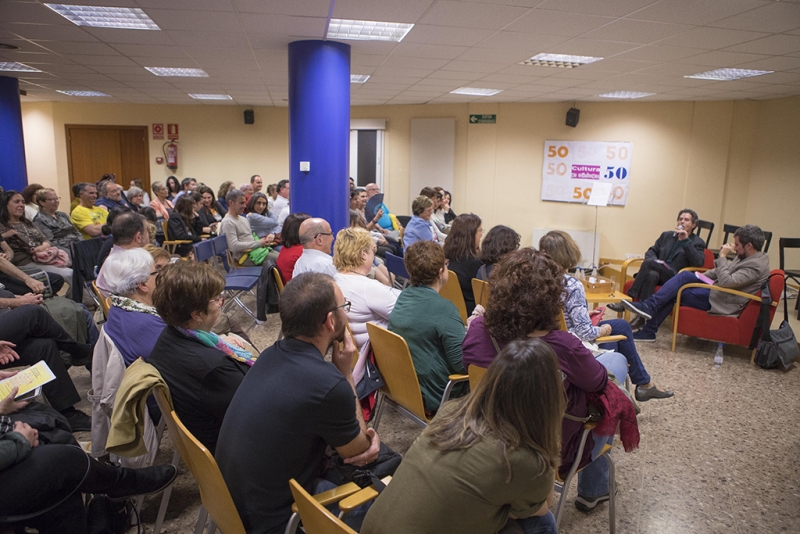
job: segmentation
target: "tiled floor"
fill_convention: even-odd
[[[800,370],[795,366],[789,372],[761,370],[749,364],[750,353],[745,348],[725,347],[724,363],[718,371],[712,366],[713,343],[680,336],[675,354],[670,351],[671,330],[666,322],[656,343],[640,345],[640,355],[657,385],[675,390],[675,398],[642,403],[639,424],[641,442],[639,450],[626,454],[618,445],[612,453],[617,469],[619,492],[617,502],[617,530],[620,534],[707,533],[800,533]],[[199,509],[199,495],[191,475],[182,464],[163,532],[191,532]],[[571,503],[576,493],[573,486],[561,527],[561,533],[600,533],[608,531],[608,506],[602,505],[590,515],[578,512]],[[379,428],[382,439],[400,453],[405,452],[421,430],[388,408]],[[255,344],[262,350],[277,337],[278,318],[272,315],[266,325],[253,328]],[[150,530],[160,501],[157,497],[147,498],[142,517]],[[89,374],[81,369],[72,372],[80,391],[88,390]],[[172,452],[165,437],[160,458],[168,463]],[[794,331],[800,333],[800,323],[793,321]]]

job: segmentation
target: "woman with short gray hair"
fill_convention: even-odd
[[[152,297],[156,284],[156,269],[152,255],[142,248],[118,251],[108,256],[103,265],[105,284],[111,293],[111,305],[104,331],[115,344],[127,366],[139,357],[148,358],[158,338],[166,325],[155,309]]]

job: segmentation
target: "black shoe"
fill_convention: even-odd
[[[652,319],[652,316],[646,311],[645,311],[640,302],[635,303],[628,301],[624,300],[620,302],[626,309],[634,313],[643,317],[647,320]]]
[[[661,391],[655,386],[646,389],[639,386],[637,386],[635,390],[635,397],[637,401],[642,402],[652,399],[658,399],[669,398],[675,395],[673,392],[668,390]]]
[[[90,371],[93,355],[93,351],[94,347],[92,345],[83,343],[76,343],[74,348],[69,352],[70,356],[70,364],[74,366],[86,366]]]
[[[118,468],[118,479],[113,489],[106,492],[107,496],[112,499],[124,498],[135,495],[147,495],[160,492],[170,485],[175,479],[177,475],[177,470],[173,465],[154,466],[138,469],[122,468]]]
[[[92,420],[90,416],[80,411],[73,409],[67,413],[61,413],[67,420],[70,426],[72,432],[84,432],[91,431],[91,426]]]
[[[586,513],[593,511],[599,504],[603,502],[607,502],[610,498],[608,493],[601,496],[593,498],[584,497],[580,495],[576,498],[575,503],[576,508],[580,511]]]
[[[643,328],[646,323],[646,319],[639,315],[634,315],[630,322],[631,330],[635,332]]]
[[[626,310],[625,309],[621,303],[611,303],[607,305],[607,308],[615,312],[620,313],[624,312]]]
[[[633,337],[634,341],[652,343],[656,341],[656,335],[647,333],[643,330],[639,330],[634,333]]]

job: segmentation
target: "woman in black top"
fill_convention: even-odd
[[[497,225],[489,230],[486,235],[481,246],[480,257],[482,264],[478,271],[476,278],[484,281],[488,281],[490,273],[495,264],[499,262],[504,255],[519,248],[520,244],[520,235],[512,229],[503,225]]]
[[[457,275],[469,316],[475,308],[475,301],[472,286],[472,279],[476,277],[477,272],[481,265],[481,261],[479,258],[480,242],[483,232],[481,220],[476,214],[462,214],[455,218],[444,246],[444,253],[449,263],[448,268]]]
[[[243,340],[239,337],[231,334],[220,336],[212,333],[212,329],[220,314],[224,301],[223,294],[225,279],[211,266],[204,263],[181,261],[168,265],[159,272],[153,297],[153,302],[159,314],[167,325],[160,336],[147,361],[158,369],[169,387],[176,412],[191,433],[214,454],[220,428],[229,404],[249,368],[255,361],[256,356],[245,350]]]
[[[170,241],[183,240],[191,241],[193,243],[201,241],[202,226],[200,221],[195,212],[195,200],[192,193],[188,193],[181,196],[178,200],[168,222],[168,236]],[[183,244],[177,245],[175,252],[182,257],[187,257],[193,250],[192,244]]]

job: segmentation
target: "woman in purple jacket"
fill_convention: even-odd
[[[491,292],[485,315],[474,320],[463,342],[463,364],[465,368],[471,365],[487,367],[502,348],[511,341],[527,337],[539,338],[548,343],[558,357],[567,398],[567,414],[580,418],[586,417],[588,413],[586,393],[603,392],[607,381],[607,369],[613,373],[620,382],[624,382],[627,374],[627,363],[623,355],[612,352],[605,353],[596,359],[576,336],[557,329],[557,318],[561,310],[561,296],[564,290],[564,280],[560,268],[545,254],[529,247],[508,253],[492,271],[490,277]],[[608,499],[608,466],[605,461],[591,462],[611,438],[594,439],[590,434],[581,459],[576,506],[579,510],[589,511]],[[561,477],[565,476],[576,457],[582,433],[582,423],[564,418],[562,424]]]

